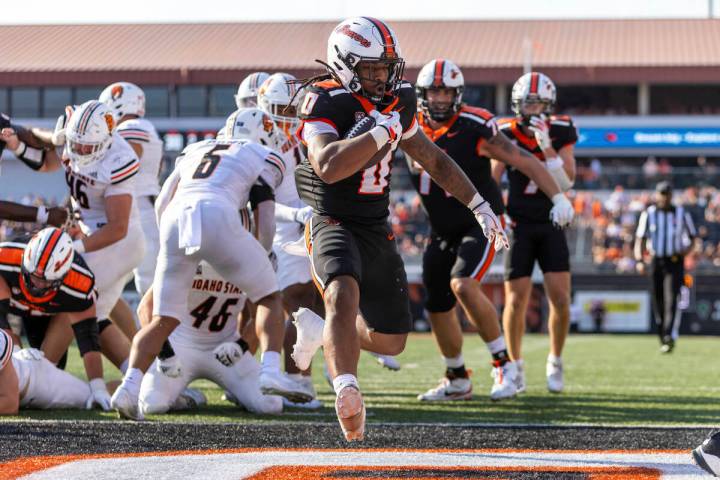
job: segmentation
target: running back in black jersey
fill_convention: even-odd
[[[518,170],[508,166],[507,171],[509,186],[507,209],[509,215],[515,222],[538,223],[551,223],[550,212],[554,203],[538,188],[537,184]],[[576,129],[570,116],[550,116],[550,136],[554,150],[559,152],[563,147],[574,144],[578,138]],[[519,147],[531,152],[541,161],[545,161],[544,156],[534,137],[525,135],[522,130],[517,118],[501,119],[499,125],[501,131]]]
[[[96,297],[94,276],[81,256],[75,251],[71,268],[65,277],[59,289],[42,297],[35,297],[29,292],[21,272],[22,256],[30,237],[0,243],[0,275],[11,289],[10,308],[12,313],[22,316],[50,316],[61,313],[82,312],[93,306]]]
[[[307,158],[303,160],[295,171],[297,188],[301,199],[313,208],[317,214],[326,215],[341,221],[349,221],[362,224],[381,224],[387,221],[389,205],[389,186],[391,173],[392,151],[386,157],[374,166],[358,172],[343,180],[332,184],[325,183],[315,172]],[[313,122],[323,122],[342,139],[353,125],[376,107],[366,99],[350,92],[334,81],[323,81],[313,85],[306,94],[300,110],[301,124],[296,135],[304,142],[303,132],[306,124]],[[416,112],[417,104],[415,91],[411,84],[405,83],[397,90],[397,95],[382,112],[386,113],[393,110],[399,113],[403,130],[403,139],[411,137],[417,130]]]
[[[498,127],[492,114],[485,109],[463,106],[444,126],[437,130],[432,130],[420,112],[418,116],[419,124],[427,135],[431,139],[456,162],[468,177],[478,191],[490,204],[495,214],[499,216],[505,211],[500,190],[491,175],[491,163],[488,157],[480,155],[479,150],[483,143],[498,134]],[[429,219],[433,231],[441,236],[451,238],[460,235],[477,226],[477,221],[471,211],[463,204],[435,183],[427,172],[407,156],[413,184],[418,192]]]

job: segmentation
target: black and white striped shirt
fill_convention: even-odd
[[[691,215],[681,206],[673,206],[666,210],[658,209],[656,205],[652,205],[640,214],[636,235],[637,239],[648,238],[647,248],[652,256],[660,258],[683,254],[691,244],[692,240],[697,234]]]

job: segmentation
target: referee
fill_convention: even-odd
[[[680,316],[678,300],[684,277],[684,256],[691,249],[694,239],[697,235],[691,216],[682,206],[673,206],[672,201],[672,186],[664,180],[656,185],[656,204],[650,206],[641,213],[637,227],[634,252],[638,272],[644,274],[646,270],[644,259],[645,252],[649,253],[652,301],[655,320],[658,326],[662,353],[671,353],[678,335]]]

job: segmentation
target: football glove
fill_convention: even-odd
[[[532,116],[530,120],[530,124],[529,128],[533,133],[536,140],[542,150],[546,150],[552,148],[552,142],[550,136],[550,128],[545,115],[541,115],[537,116]]]
[[[563,228],[569,225],[572,221],[575,214],[573,206],[563,193],[558,193],[552,197],[553,206],[550,212],[550,219],[556,227]]]
[[[109,411],[111,408],[110,404],[111,398],[107,390],[106,384],[102,378],[95,378],[90,380],[89,384],[91,390],[91,394],[86,403],[86,409],[92,409],[93,405],[97,404],[104,411]]]
[[[312,207],[308,206],[296,209],[295,216],[295,221],[299,223],[304,227],[305,225],[310,219],[312,217],[313,211]]]
[[[243,353],[242,349],[238,343],[234,342],[224,342],[213,350],[216,359],[222,364],[227,367],[231,367],[234,363],[242,357]]]
[[[509,243],[505,232],[500,221],[491,209],[489,202],[476,195],[475,202],[479,199],[479,203],[468,205],[472,211],[481,227],[484,235],[497,251],[503,248],[509,248]]]
[[[402,131],[403,133],[399,112],[393,111],[389,114],[383,114],[374,109],[370,114],[376,120],[376,126],[384,129],[387,133],[388,139],[383,143],[390,143],[393,150],[399,142],[402,136]],[[379,150],[382,146],[379,143]]]

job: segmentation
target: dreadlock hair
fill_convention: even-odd
[[[290,80],[285,83],[290,84],[294,84],[299,85],[295,93],[287,106],[283,109],[283,113],[285,113],[287,109],[293,102],[300,92],[315,82],[333,79],[334,80],[341,84],[340,80],[329,65],[325,62],[316,58],[315,61],[325,67],[326,71],[325,73],[316,75],[305,79],[300,79]]]

